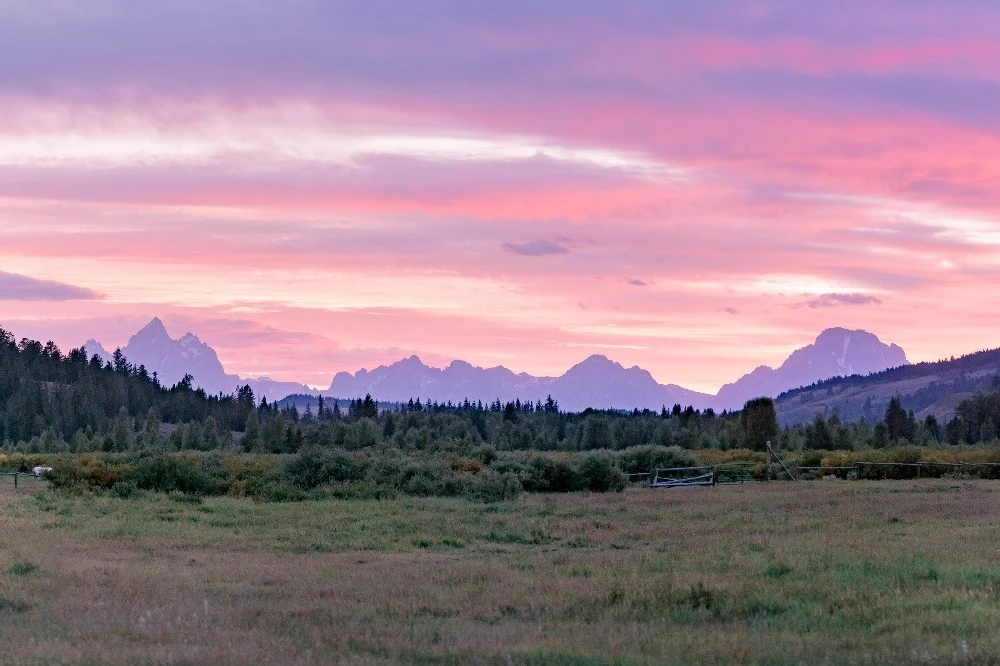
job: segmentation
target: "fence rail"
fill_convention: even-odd
[[[18,490],[18,481],[19,477],[25,477],[36,480],[41,478],[42,475],[37,475],[32,472],[0,472],[0,477],[4,476],[8,476],[13,477],[14,481],[14,488]]]
[[[691,486],[710,486],[715,485],[715,466],[655,468],[650,472],[650,488],[656,488]]]

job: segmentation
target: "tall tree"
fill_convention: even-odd
[[[113,424],[111,437],[113,445],[113,450],[121,452],[131,449],[134,439],[134,431],[132,419],[125,407],[121,407],[116,416]]]
[[[910,415],[902,408],[900,399],[898,396],[891,399],[886,412],[885,419],[887,434],[890,444],[895,443],[900,440],[912,440],[914,432],[914,425],[911,421]]]
[[[779,428],[773,399],[766,397],[759,397],[746,402],[741,415],[741,422],[747,447],[753,450],[760,451],[765,450],[765,442],[770,441],[776,441],[779,432]]]
[[[154,407],[150,407],[145,418],[143,430],[140,436],[140,442],[142,450],[151,451],[157,451],[161,449],[161,438],[159,432],[160,419]]]

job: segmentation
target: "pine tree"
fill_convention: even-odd
[[[248,414],[244,428],[244,433],[241,442],[244,450],[249,452],[257,448],[260,443],[260,422],[256,411],[252,411]]]
[[[887,430],[887,434],[890,444],[895,443],[900,440],[912,440],[913,432],[911,425],[910,417],[902,407],[900,398],[898,396],[891,399],[885,415],[885,422]]]
[[[150,407],[147,413],[142,432],[140,438],[141,448],[146,451],[158,451],[162,448],[161,443],[161,438],[159,432],[160,419],[154,407]]]
[[[760,451],[765,450],[765,442],[770,441],[776,441],[779,430],[774,403],[771,398],[763,397],[748,401],[745,405],[741,415],[741,422],[747,447],[753,450]]]
[[[202,437],[204,450],[213,450],[219,448],[221,441],[217,423],[214,417],[210,416],[204,421],[203,433]]]
[[[131,449],[134,441],[134,432],[132,420],[125,407],[121,407],[113,423],[111,437],[114,451],[123,452]]]

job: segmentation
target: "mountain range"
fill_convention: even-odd
[[[775,395],[837,376],[865,375],[908,364],[904,351],[895,344],[886,345],[868,331],[833,328],[823,331],[814,342],[792,353],[778,369],[762,366],[724,387],[715,395],[693,391],[674,384],[659,384],[648,371],[636,366],[628,368],[601,355],[591,356],[558,377],[538,377],[501,367],[481,368],[457,359],[443,369],[427,366],[415,355],[386,366],[336,374],[324,396],[338,398],[348,398],[370,394],[385,402],[404,402],[412,398],[442,402],[512,400],[544,401],[550,394],[564,410],[579,411],[588,408],[655,409],[676,404],[720,410],[740,409],[749,398]],[[320,392],[298,383],[274,381],[268,378],[246,379],[226,373],[214,349],[189,332],[177,340],[171,338],[158,317],[132,336],[122,351],[131,364],[142,365],[169,387],[190,373],[196,384],[211,394],[234,392],[238,386],[249,384],[256,394],[273,400],[292,395],[316,395]],[[84,343],[88,352],[109,360],[112,356],[94,339]]]
[[[361,370],[354,374],[343,372],[336,374],[326,394],[335,398],[370,394],[386,401],[404,401],[417,396],[438,401],[470,399],[490,402],[499,397],[502,401],[517,398],[538,401],[551,394],[564,410],[579,411],[588,408],[659,408],[675,404],[690,405],[700,409],[740,409],[748,399],[761,396],[775,397],[784,391],[833,377],[876,372],[908,363],[905,352],[895,344],[887,345],[867,331],[832,328],[822,332],[813,343],[795,351],[776,369],[764,365],[724,387],[715,395],[693,391],[674,384],[659,384],[649,372],[636,366],[627,368],[601,355],[593,355],[558,377],[535,377],[524,373],[516,374],[502,366],[486,369],[475,367],[463,361],[455,361],[443,369],[426,366],[415,356],[370,371]]]

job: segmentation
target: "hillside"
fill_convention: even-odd
[[[941,422],[951,419],[959,402],[976,394],[994,390],[1000,376],[1000,349],[993,349],[947,360],[919,363],[890,369],[865,376],[838,377],[783,393],[776,400],[779,419],[784,426],[811,421],[817,413],[828,417],[836,415],[843,421],[856,421],[864,419],[871,423],[882,420],[891,397],[899,396],[903,407],[914,412],[920,420],[931,414]]]

